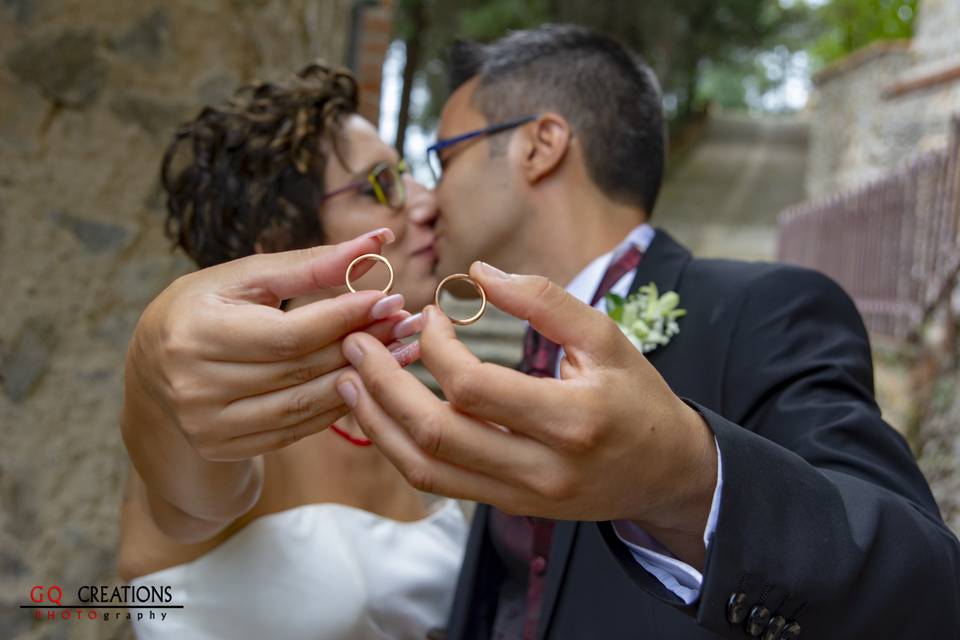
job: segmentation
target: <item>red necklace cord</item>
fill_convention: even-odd
[[[346,440],[355,446],[364,447],[372,445],[373,441],[365,438],[353,436],[335,425],[331,425],[331,429],[338,435]]]

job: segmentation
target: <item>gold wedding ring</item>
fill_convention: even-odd
[[[347,288],[352,292],[357,292],[351,281],[351,274],[354,267],[361,262],[367,259],[383,262],[386,266],[389,272],[389,281],[386,287],[381,291],[385,294],[389,294],[394,283],[394,271],[392,265],[386,258],[381,255],[373,253],[369,253],[360,256],[354,259],[349,265],[347,269],[345,278]]]
[[[454,318],[447,314],[447,316],[453,324],[464,326],[473,324],[483,316],[487,303],[486,295],[484,290],[481,285],[472,279],[468,274],[459,273],[450,275],[444,278],[438,285],[435,292],[435,305],[442,310],[439,299],[441,291],[448,282],[455,280],[465,280],[472,284],[481,296],[481,306],[478,312],[469,318],[463,320]]]

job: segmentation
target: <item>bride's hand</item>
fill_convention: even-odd
[[[155,430],[172,425],[203,459],[213,461],[244,460],[285,446],[324,429],[348,412],[334,388],[335,378],[346,362],[341,353],[341,339],[350,332],[363,330],[388,343],[393,326],[406,316],[401,295],[388,296],[378,291],[364,291],[313,302],[286,312],[279,308],[281,301],[321,290],[343,286],[346,267],[358,255],[379,252],[381,244],[393,242],[393,233],[385,228],[342,244],[274,254],[256,255],[191,273],[175,281],[146,308],[134,332],[126,357],[124,434],[129,449],[149,449],[150,439],[162,437]]]

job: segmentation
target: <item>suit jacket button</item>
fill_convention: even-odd
[[[795,621],[791,621],[784,629],[779,638],[779,640],[796,640],[800,637],[801,628],[799,624]]]
[[[761,605],[755,605],[751,611],[745,626],[746,633],[752,637],[758,637],[764,630],[770,620],[771,614],[770,610]]]
[[[781,632],[782,632],[786,625],[786,621],[783,617],[778,615],[770,619],[770,620],[762,636],[762,640],[779,640]]]
[[[737,625],[742,623],[746,618],[748,611],[748,606],[746,601],[747,597],[745,593],[741,592],[733,592],[728,599],[726,610],[728,622]]]

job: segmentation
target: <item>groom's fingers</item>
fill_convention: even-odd
[[[528,321],[533,328],[550,340],[565,347],[569,354],[572,347],[585,351],[587,356],[602,361],[613,355],[620,342],[616,340],[618,331],[613,323],[597,310],[579,301],[561,287],[543,277],[512,274],[507,274],[484,262],[474,262],[469,273],[483,287],[490,302],[500,309],[514,316]]]
[[[507,426],[513,432],[525,434],[553,448],[564,448],[569,435],[565,425],[583,423],[590,415],[579,417],[570,413],[581,409],[583,403],[571,402],[571,394],[576,394],[577,390],[552,379],[538,378],[494,364],[481,362],[458,338],[449,319],[432,305],[423,311],[423,326],[420,339],[422,361],[440,385],[446,397],[457,410],[490,422]]]
[[[350,385],[356,395],[352,413],[364,433],[401,473],[412,486],[421,491],[454,498],[492,504],[514,513],[526,512],[529,507],[523,499],[524,492],[498,479],[473,470],[452,464],[427,454],[414,439],[370,394],[357,372],[349,371],[341,376],[340,384]]]
[[[541,467],[550,451],[541,444],[522,435],[506,433],[484,421],[459,413],[435,396],[411,373],[402,369],[387,349],[364,334],[353,334],[344,341],[344,350],[362,379],[365,388],[378,407],[408,433],[421,450],[429,456],[519,485],[529,476],[536,476],[535,469]],[[359,421],[365,418],[362,408],[354,413]],[[357,357],[357,351],[362,351],[362,357]]]

